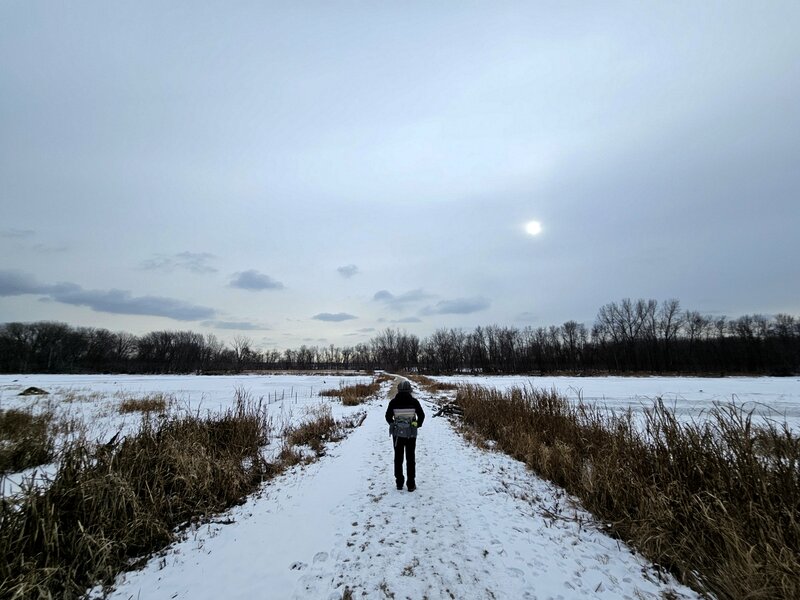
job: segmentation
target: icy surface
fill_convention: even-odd
[[[697,377],[539,377],[513,376],[456,376],[452,377],[434,377],[437,381],[480,385],[504,390],[513,387],[531,387],[557,390],[573,401],[580,399],[586,403],[593,403],[617,412],[630,408],[636,411],[651,407],[656,398],[661,398],[667,406],[683,418],[702,418],[715,403],[728,404],[734,402],[747,410],[753,410],[758,422],[762,417],[781,423],[785,421],[795,430],[800,429],[800,378],[748,377],[703,378]]]

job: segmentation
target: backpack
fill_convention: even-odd
[[[402,438],[417,438],[417,427],[412,426],[411,422],[416,420],[416,415],[412,409],[395,409],[394,422],[390,424],[389,429],[390,435]]]

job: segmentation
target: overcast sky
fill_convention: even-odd
[[[600,305],[623,298],[680,298],[683,307],[716,314],[800,312],[800,2],[258,2],[53,1],[5,0],[0,5],[0,322],[50,320],[142,333],[158,329],[188,329],[220,336],[246,335],[263,348],[364,341],[387,326],[423,335],[441,327],[557,325],[571,318],[591,324]],[[533,237],[524,226],[538,220],[543,230]]]

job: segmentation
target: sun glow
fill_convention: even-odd
[[[530,221],[525,225],[525,229],[528,234],[534,236],[538,235],[542,230],[542,226],[540,222],[536,221]]]

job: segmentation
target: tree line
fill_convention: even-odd
[[[60,322],[8,323],[0,325],[0,373],[85,373],[89,372],[158,373],[222,373],[255,370],[299,370],[360,369],[415,370],[430,374],[464,372],[510,374],[521,373],[551,374],[636,373],[745,374],[791,375],[800,372],[800,318],[785,314],[770,316],[754,314],[731,319],[682,309],[678,300],[623,300],[602,305],[592,326],[570,320],[558,326],[521,328],[491,325],[468,331],[458,328],[439,328],[425,339],[398,329],[386,328],[368,341],[351,346],[305,346],[282,350],[258,350],[249,338],[239,335],[226,345],[211,333],[205,335],[189,331],[155,331],[140,336],[97,328],[70,326]]]

